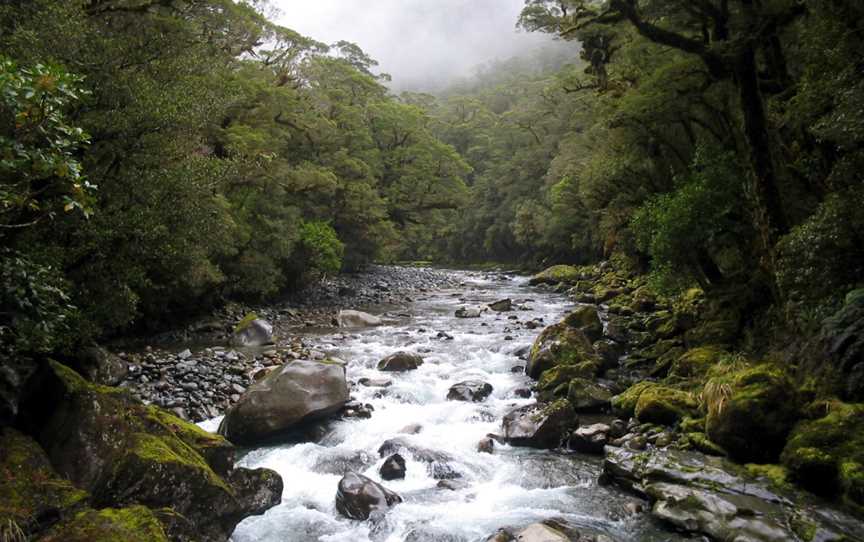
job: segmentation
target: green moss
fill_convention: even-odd
[[[168,538],[160,522],[151,510],[143,506],[135,506],[127,508],[118,509],[88,510],[80,513],[70,520],[60,523],[49,531],[39,542],[47,542],[168,542]]]
[[[673,362],[670,368],[669,375],[675,377],[684,379],[704,377],[714,365],[718,363],[724,356],[728,355],[726,351],[716,346],[706,346],[695,348],[689,350]]]
[[[656,384],[646,388],[639,395],[634,411],[636,418],[640,421],[668,425],[672,425],[681,419],[696,412],[697,406],[695,399],[689,393],[676,389]]]
[[[768,364],[739,368],[734,364],[729,366],[727,372],[711,379],[706,385],[702,395],[704,404],[707,409],[706,432],[713,441],[728,451],[731,457],[741,462],[771,463],[776,461],[784,445],[788,434],[798,415],[796,390],[781,368]],[[715,367],[715,375],[720,370]]]
[[[69,392],[74,394],[89,392],[103,394],[125,394],[124,390],[117,388],[101,385],[90,382],[72,369],[62,364],[55,361],[49,361],[55,375],[61,380],[64,386]]]
[[[23,528],[38,518],[55,515],[63,516],[79,509],[87,504],[89,495],[62,478],[53,470],[45,453],[34,440],[10,428],[4,428],[0,434],[0,518],[12,520]]]
[[[681,420],[679,425],[679,429],[684,433],[690,433],[697,432],[701,433],[704,432],[705,424],[705,417],[696,418],[690,417],[686,417]]]
[[[555,265],[533,276],[530,280],[530,284],[551,284],[563,282],[570,283],[578,281],[581,275],[580,269],[576,267],[568,265]]]
[[[864,440],[864,405],[833,402],[826,416],[816,420],[800,422],[795,428],[781,456],[782,463],[788,468],[792,480],[809,490],[827,497],[840,496],[851,505],[864,510]]]
[[[629,417],[634,415],[636,405],[641,393],[650,387],[656,385],[656,383],[644,381],[635,384],[622,393],[615,396],[611,399],[611,403],[614,413],[623,417]]]
[[[176,438],[161,438],[145,433],[136,433],[133,437],[133,446],[130,453],[146,461],[161,464],[173,464],[198,471],[211,485],[219,487],[228,493],[233,494],[232,490],[211,468],[204,460],[202,456],[191,447],[181,440]]]
[[[703,432],[691,432],[686,434],[686,444],[690,447],[708,455],[725,456],[726,452],[721,448],[712,442],[708,438]]]
[[[788,478],[789,473],[787,469],[781,465],[775,464],[752,464],[745,464],[745,468],[752,476],[765,479],[769,481],[775,486],[782,489],[788,489],[790,485]]]
[[[249,327],[253,322],[259,318],[257,314],[253,312],[249,312],[251,313],[246,314],[242,320],[235,326],[234,331],[235,334],[240,333]]]

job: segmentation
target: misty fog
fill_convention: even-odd
[[[434,91],[474,72],[477,66],[491,61],[529,53],[540,48],[562,46],[547,35],[516,30],[515,25],[524,2],[518,0],[270,0],[280,24],[327,44],[342,40],[355,42],[380,63],[378,70],[393,76],[391,87],[393,91],[412,90]]]

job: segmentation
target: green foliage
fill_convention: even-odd
[[[11,355],[30,352],[35,353],[48,352],[62,347],[74,338],[70,335],[75,329],[76,309],[71,303],[68,293],[69,285],[56,269],[32,261],[23,255],[8,249],[0,249],[0,259],[4,263],[0,269],[0,344],[0,354]]]
[[[79,127],[73,126],[67,117],[68,110],[89,94],[82,87],[83,78],[71,75],[59,67],[37,64],[32,67],[22,67],[6,57],[0,56],[0,236],[6,229],[30,226],[63,212],[80,211],[87,217],[90,212],[94,187],[83,177],[77,152],[89,142],[89,136]]]
[[[743,203],[741,195],[740,170],[736,167],[733,155],[703,148],[696,154],[688,176],[676,178],[677,188],[672,192],[650,198],[633,216],[631,226],[636,236],[637,246],[651,257],[656,286],[669,290],[684,287],[692,280],[711,283],[703,267],[711,264],[716,265],[711,253],[739,238],[747,231],[742,227],[740,213]]]
[[[304,259],[313,272],[324,274],[337,273],[341,268],[344,251],[344,245],[339,239],[335,231],[330,224],[320,221],[302,223],[300,230],[300,247],[306,257]]]

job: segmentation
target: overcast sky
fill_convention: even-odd
[[[551,42],[550,36],[516,30],[515,25],[524,0],[271,0],[271,4],[277,9],[276,18],[280,24],[327,44],[342,40],[355,42],[380,63],[379,70],[393,75],[393,90],[435,90],[458,77],[470,75],[475,66],[499,58],[504,59]]]

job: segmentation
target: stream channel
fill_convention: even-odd
[[[261,516],[248,518],[237,526],[232,542],[359,542],[368,540],[379,542],[482,542],[502,527],[523,527],[533,522],[554,519],[584,534],[605,534],[617,541],[674,541],[687,539],[664,529],[647,514],[631,514],[628,509],[636,499],[616,488],[598,485],[603,459],[574,453],[496,445],[493,455],[477,452],[478,441],[489,433],[501,433],[501,420],[508,411],[535,401],[516,397],[514,390],[531,387],[531,380],[515,367],[526,364],[518,355],[528,348],[545,325],[556,323],[574,305],[565,296],[529,286],[525,277],[456,272],[460,287],[425,293],[388,314],[399,314],[389,325],[356,330],[333,329],[303,332],[320,349],[347,362],[347,376],[352,385],[352,397],[375,408],[371,418],[333,421],[323,438],[314,443],[286,444],[249,450],[238,464],[249,468],[268,467],[278,472],[284,480],[283,502]],[[362,522],[345,519],[336,512],[334,499],[340,477],[352,470],[382,483],[405,499],[377,521]],[[400,436],[423,448],[443,452],[452,457],[451,467],[462,475],[458,490],[440,488],[423,463],[404,452],[407,468],[405,480],[382,481],[377,471],[384,459],[377,454],[383,441]],[[449,387],[464,380],[479,380],[490,383],[495,390],[484,402],[475,403],[446,400]],[[401,373],[381,373],[375,368],[379,359],[400,350],[418,353],[426,360],[418,370]],[[461,306],[481,307],[505,297],[513,300],[516,310],[509,312],[484,312],[480,318],[455,318],[454,313]],[[355,383],[362,378],[393,380],[388,388],[366,387]],[[532,330],[514,321],[542,320],[542,326]],[[423,426],[419,433],[408,435],[399,432],[413,423]],[[204,428],[215,431],[221,418],[201,422]],[[442,330],[453,339],[438,337]]]

